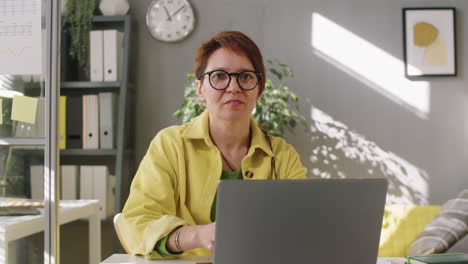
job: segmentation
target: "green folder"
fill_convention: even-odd
[[[431,264],[431,263],[438,264],[468,264],[468,254],[460,253],[452,253],[450,254],[434,254],[430,255],[414,256],[407,256],[406,259],[406,264],[420,264],[424,263]]]

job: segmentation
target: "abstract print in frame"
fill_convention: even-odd
[[[405,73],[406,77],[429,76],[456,76],[457,72],[456,63],[456,48],[455,25],[455,8],[447,7],[439,8],[403,8],[403,33],[404,51]]]

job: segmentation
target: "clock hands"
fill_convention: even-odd
[[[186,5],[185,4],[183,5],[176,11],[171,15],[170,14],[167,8],[165,7],[167,6],[163,6],[163,8],[167,16],[167,21],[173,22],[172,21],[172,17],[174,17],[176,15],[185,8]]]
[[[171,19],[173,17],[178,13],[185,8],[185,4],[177,10],[173,15],[172,13]]]
[[[167,20],[172,22],[172,17],[169,13],[169,12],[165,6],[163,6],[164,9],[166,13],[168,18],[167,19]]]
[[[167,21],[173,22],[172,21],[172,17],[173,17],[178,13],[185,8],[185,4],[182,6],[176,11],[171,15],[169,13],[168,8],[167,10],[166,6],[163,6],[164,9],[167,16]]]

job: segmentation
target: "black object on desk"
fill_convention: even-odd
[[[27,207],[21,206],[19,207],[1,207],[0,210],[0,216],[12,216],[31,215],[37,215],[41,214],[40,210],[34,207]]]

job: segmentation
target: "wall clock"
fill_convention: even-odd
[[[187,38],[194,29],[195,23],[195,17],[193,9],[189,2],[186,0],[153,0],[147,9],[146,18],[146,24],[152,36],[161,41],[168,42],[176,42]]]

